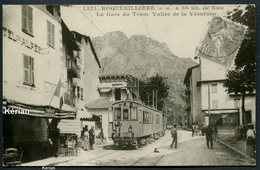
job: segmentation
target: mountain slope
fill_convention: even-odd
[[[125,34],[119,31],[109,33],[102,37],[96,37],[92,39],[92,41],[103,68],[103,74],[130,74],[136,77],[142,78],[149,77],[153,76],[157,74],[167,77],[166,81],[170,87],[170,92],[169,96],[173,104],[180,106],[184,109],[185,103],[185,87],[183,83],[184,77],[188,68],[198,64],[190,59],[184,58],[179,58],[172,53],[167,45],[167,44],[159,42],[143,35],[135,35],[127,38]]]

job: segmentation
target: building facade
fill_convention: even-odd
[[[192,123],[196,123],[199,124],[204,123],[204,117],[201,113],[201,94],[200,87],[197,87],[197,82],[200,81],[200,65],[197,65],[188,69],[185,76],[184,83],[186,87],[185,93],[186,97],[186,104],[185,109],[187,113],[187,117],[186,118],[188,127],[190,127]]]
[[[3,126],[4,148],[11,147],[23,147],[24,151],[24,161],[30,161],[39,159],[50,156],[52,153],[48,152],[49,143],[49,139],[53,139],[56,129],[57,120],[64,118],[75,118],[75,110],[68,111],[60,109],[60,93],[63,81],[63,72],[64,68],[62,48],[62,33],[60,11],[60,7],[51,5],[4,5],[3,10],[3,97],[5,105],[3,117],[4,122]],[[9,110],[14,110],[15,113],[22,113],[26,111],[29,114],[10,114]]]
[[[99,81],[99,71],[101,67],[99,60],[96,54],[91,41],[90,37],[71,30],[67,27],[66,23],[62,19],[63,52],[64,56],[63,60],[64,64],[64,74],[65,79],[63,95],[63,103],[62,108],[70,109],[74,107],[77,111],[77,115],[76,120],[67,121],[66,123],[70,122],[70,124],[80,128],[81,129],[86,125],[90,126],[95,124],[94,121],[96,121],[96,116],[87,111],[85,107],[85,103],[99,98],[99,92],[97,88]],[[70,129],[66,128],[67,127],[62,125],[64,121],[58,125],[63,133],[70,133]]]
[[[206,58],[201,58],[199,65],[188,69],[185,79],[187,100],[186,110],[188,115],[191,114],[190,119],[191,123],[198,123],[199,120],[206,125],[211,124],[215,124],[221,127],[226,128],[233,128],[239,125],[244,125],[243,117],[247,117],[248,122],[246,123],[251,123],[255,125],[256,121],[255,100],[255,94],[247,95],[245,99],[245,103],[246,115],[243,115],[241,109],[242,103],[240,95],[236,96],[233,94],[228,94],[223,84],[224,80],[226,79],[227,67],[224,65],[215,62]]]

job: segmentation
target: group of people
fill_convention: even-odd
[[[95,136],[94,125],[93,127],[92,125],[90,130],[88,130],[88,126],[87,125],[83,128],[82,135],[83,144],[83,148],[85,151],[92,150],[93,150],[93,145],[95,141]]]
[[[206,141],[207,147],[213,149],[213,135],[217,136],[218,133],[217,126],[214,127],[214,132],[210,125],[209,125],[205,128],[204,126],[203,129],[203,133],[205,133],[206,137]],[[177,132],[177,128],[175,124],[174,124],[172,129],[171,130],[172,142],[170,146],[172,148],[173,148],[173,144],[176,149],[177,147],[177,139],[178,137]],[[195,128],[193,125],[192,128],[192,138],[194,135]]]
[[[239,126],[238,125],[235,129],[236,139],[238,140],[242,140],[247,138],[247,132],[249,128],[247,127],[249,126],[243,125]]]
[[[95,149],[93,147],[93,146],[95,142],[95,133],[94,126],[93,127],[92,125],[90,130],[88,130],[88,126],[87,125],[83,128],[82,133],[81,137],[82,136],[83,145],[82,145],[84,150],[86,151],[91,150]],[[103,129],[102,127],[100,132],[96,137],[96,138],[100,139],[101,144],[102,143],[106,143],[104,141],[105,139],[103,131]]]
[[[255,155],[255,151],[256,147],[255,138],[256,134],[254,130],[254,126],[250,124],[250,125],[247,126],[247,130],[248,128],[246,135],[247,140],[246,141],[246,154],[250,156],[250,157],[254,157]],[[205,126],[207,127],[202,126],[201,130],[203,136],[205,133],[206,139],[206,143],[207,147],[213,149],[213,136],[217,141],[218,137],[218,129],[216,124],[215,126],[214,124],[213,129],[211,125]],[[171,143],[170,147],[173,148],[173,144],[177,149],[177,137],[178,139],[177,133],[177,129],[175,124],[171,130],[172,143]],[[192,128],[192,138],[194,135],[195,127],[194,129],[193,123]]]

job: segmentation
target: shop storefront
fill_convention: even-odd
[[[24,150],[23,159],[23,163],[28,162],[46,158],[51,156],[55,156],[58,150],[59,142],[59,131],[57,128],[57,124],[60,120],[67,119],[74,119],[76,116],[76,111],[71,111],[63,110],[49,106],[33,105],[22,103],[12,100],[3,99],[3,149],[14,147],[15,148],[20,148]]]

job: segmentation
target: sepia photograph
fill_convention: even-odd
[[[2,168],[19,167],[39,167],[43,169],[53,169],[72,166],[88,167],[105,166],[149,166],[153,167],[186,166],[243,166],[256,167],[256,111],[256,40],[257,4],[54,4],[2,4],[2,154]]]

